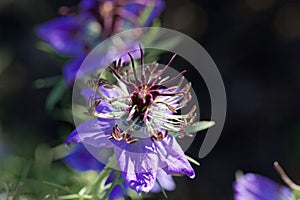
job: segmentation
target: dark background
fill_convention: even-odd
[[[300,126],[299,107],[300,97],[299,92],[300,76],[300,2],[284,0],[252,0],[220,1],[205,0],[201,1],[167,1],[167,5],[162,17],[163,27],[174,29],[183,32],[198,41],[208,52],[214,60],[219,69],[224,81],[227,93],[228,107],[226,122],[221,136],[216,146],[208,156],[200,160],[201,167],[193,166],[197,175],[195,181],[187,178],[176,178],[177,190],[168,193],[170,199],[233,199],[232,183],[237,170],[260,173],[280,182],[280,180],[273,169],[272,163],[277,160],[283,165],[288,173],[295,181],[300,183]],[[36,89],[33,82],[40,78],[61,74],[61,67],[64,61],[37,49],[36,44],[39,40],[33,32],[36,25],[58,16],[57,9],[62,5],[69,4],[76,4],[76,1],[5,0],[0,2],[0,165],[5,165],[2,161],[9,155],[31,157],[37,145],[43,143],[53,146],[60,144],[73,128],[72,124],[59,120],[54,113],[45,111],[45,101],[51,89]],[[191,149],[187,152],[190,156],[197,157],[198,152]],[[71,102],[70,94],[64,94],[65,102]],[[196,141],[201,142],[202,136],[198,136]]]

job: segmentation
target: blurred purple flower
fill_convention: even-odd
[[[69,85],[74,81],[76,73],[85,57],[94,46],[98,43],[115,34],[124,30],[132,28],[150,26],[155,18],[161,13],[164,7],[164,0],[86,0],[82,0],[79,5],[79,9],[76,13],[72,12],[67,15],[49,21],[38,26],[36,32],[38,36],[61,54],[72,57],[70,62],[67,63],[64,67],[64,76]],[[143,22],[139,19],[143,12],[148,6],[153,6],[152,10]]]
[[[266,177],[256,174],[248,173],[241,177],[236,180],[233,185],[234,189],[235,200],[296,200],[296,199],[292,191],[288,188],[282,185],[280,185],[272,180]]]
[[[91,89],[85,89],[81,92],[85,98],[89,99],[88,106],[89,104],[88,113],[98,119],[87,121],[79,125],[66,139],[66,143],[82,143],[93,146],[97,148],[112,148],[118,162],[119,168],[129,187],[135,190],[139,193],[143,192],[148,193],[154,186],[159,174],[184,174],[194,179],[195,174],[183,151],[172,134],[178,134],[183,137],[186,133],[185,128],[193,123],[195,116],[195,105],[188,114],[176,114],[178,110],[186,106],[191,99],[189,90],[191,86],[189,83],[181,88],[181,80],[177,86],[165,87],[166,84],[174,81],[178,76],[171,78],[159,79],[175,57],[175,54],[170,61],[161,71],[155,63],[145,69],[142,49],[140,49],[142,57],[141,62],[141,74],[137,76],[137,71],[131,54],[128,55],[132,60],[132,71],[127,68],[122,72],[122,66],[110,67],[112,73],[118,80],[118,84],[111,84],[103,80],[93,78],[88,84]],[[164,178],[162,182],[168,184],[170,181]],[[165,172],[158,172],[162,170]]]

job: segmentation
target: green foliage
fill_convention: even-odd
[[[193,133],[201,131],[209,128],[215,125],[215,122],[213,121],[200,121],[193,124],[194,125],[188,126],[186,127],[185,132],[189,133]]]

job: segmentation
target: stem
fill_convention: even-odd
[[[292,189],[295,190],[300,191],[300,185],[295,184],[287,175],[283,169],[277,161],[274,162],[274,167],[277,172],[280,176],[283,181]]]
[[[96,195],[100,187],[100,183],[104,181],[106,181],[113,169],[112,166],[114,166],[116,162],[115,156],[112,156],[109,160],[109,161],[104,168],[100,173],[96,180],[92,186],[92,187],[87,190],[86,193],[87,194],[89,194]]]
[[[116,174],[116,177],[109,189],[107,191],[102,199],[103,200],[109,199],[108,198],[108,197],[111,192],[115,186],[119,184],[119,180],[120,174],[118,171]]]

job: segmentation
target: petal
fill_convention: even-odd
[[[161,168],[159,171],[158,169],[157,175],[157,179],[161,185],[164,190],[170,191],[174,190],[176,186],[174,181],[171,175],[167,175],[166,172],[164,172]],[[151,190],[151,192],[161,192],[161,188],[160,187],[156,182],[154,186]]]
[[[270,200],[268,199],[277,200],[295,200],[295,196],[294,195],[290,189],[284,186],[278,184],[272,180],[266,177],[256,174],[249,173],[241,177],[234,182],[235,200],[246,200],[244,199],[251,200]]]
[[[100,147],[105,147],[109,148],[112,147],[112,144],[108,137],[111,134],[113,125],[114,125],[114,121],[113,120],[107,121],[91,120],[83,123],[78,126],[67,138],[65,142],[66,144],[75,143],[82,143],[94,146],[99,148]]]
[[[36,30],[38,36],[45,41],[55,49],[63,54],[72,55],[76,55],[80,54],[85,51],[85,42],[81,39],[85,37],[78,37],[83,34],[81,32],[86,29],[82,27],[84,24],[80,18],[80,17],[67,16],[63,16],[49,21],[45,23],[38,26]]]
[[[193,169],[187,159],[182,149],[175,139],[172,135],[168,135],[164,140],[155,142],[159,156],[160,162],[159,167],[163,168],[166,173],[170,175],[171,174],[184,174],[190,177],[190,178],[194,178],[195,177],[195,173]]]
[[[157,154],[153,152],[154,151],[150,149],[153,148],[153,142],[148,138],[146,139],[141,139],[137,142],[133,144],[127,144],[122,141],[117,145],[115,143],[114,151],[121,171],[123,176],[128,183],[129,187],[133,189],[139,193],[143,192],[148,193],[153,187],[155,183],[156,177],[157,172],[158,158]]]
[[[113,111],[113,107],[106,101],[105,100],[101,100],[101,101],[96,108],[96,111],[100,113],[108,113]],[[86,100],[88,102],[91,96],[94,99],[100,98],[100,96],[94,92],[94,91],[89,88],[85,88],[81,91],[81,95],[83,95],[83,96]],[[107,121],[103,119],[102,121]]]
[[[146,27],[151,25],[154,19],[160,15],[163,10],[165,6],[165,2],[162,0],[141,0],[143,1],[138,1],[128,4],[125,8],[125,9],[138,17],[141,15],[145,8],[146,9],[151,5],[153,8],[148,16],[148,17],[145,22],[142,26]]]
[[[128,186],[124,180],[122,183],[122,184],[124,188],[125,191],[123,191],[121,187],[119,186],[121,185],[116,185],[110,193],[108,199],[111,200],[123,199],[121,198],[127,196],[128,190],[129,189]],[[116,175],[113,171],[108,178],[105,184],[107,185],[107,184],[111,183],[115,180],[116,176]]]
[[[95,99],[100,98],[100,96],[91,89],[89,88],[84,88],[83,90],[82,88],[81,95],[85,98],[86,102],[88,102],[90,98],[91,97]]]
[[[63,71],[64,78],[66,82],[68,85],[72,85],[74,82],[76,78],[77,73],[80,68],[80,67],[86,56],[85,55],[81,55],[73,58],[68,62],[65,65]]]
[[[71,153],[64,158],[64,160],[68,165],[74,169],[81,171],[94,170],[98,171],[99,173],[104,167],[104,165],[91,155],[91,153],[86,149],[84,145],[80,144],[79,144],[74,148],[73,148]]]
[[[79,5],[79,8],[83,10],[84,11],[86,11],[97,8],[98,4],[98,1],[96,0],[82,0]]]

